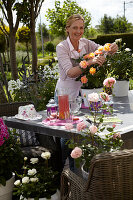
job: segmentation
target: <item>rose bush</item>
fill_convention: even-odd
[[[71,153],[71,157],[75,159],[77,165],[78,167],[81,163],[85,162],[85,168],[89,170],[91,160],[95,155],[103,152],[107,152],[119,150],[123,144],[120,133],[117,131],[115,131],[116,124],[109,125],[103,123],[104,115],[102,111],[104,109],[108,109],[107,104],[106,106],[107,98],[109,101],[109,95],[105,93],[102,93],[102,103],[101,107],[94,105],[96,106],[92,113],[91,107],[88,109],[90,109],[90,113],[92,117],[91,120],[89,119],[90,124],[86,126],[85,122],[81,122],[77,124],[77,130],[80,134],[77,140],[74,139],[70,140],[70,142],[69,147],[73,149]],[[99,101],[100,97],[97,93],[93,93],[88,95],[88,101],[93,101],[91,102],[96,103]]]
[[[44,198],[44,197],[49,199],[56,191],[58,186],[56,182],[57,174],[57,172],[53,171],[48,165],[48,160],[50,159],[51,155],[51,153],[49,152],[43,152],[41,155],[40,159],[38,158],[29,158],[25,157],[24,159],[24,163],[23,170],[24,170],[22,175],[19,175],[17,172],[16,175],[18,178],[19,179],[15,181],[14,186],[15,184],[14,191],[14,195],[18,196],[22,196],[22,198],[34,198],[38,199],[42,197]]]

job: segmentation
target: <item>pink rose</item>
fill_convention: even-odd
[[[115,133],[113,136],[113,139],[120,138],[121,138],[121,134],[118,132],[119,133]]]
[[[100,93],[100,95],[101,99],[105,101],[109,101],[110,99],[108,94],[104,92]]]
[[[98,94],[93,92],[94,93],[89,94],[88,96],[88,100],[92,102],[98,102],[99,100],[99,95]]]
[[[71,130],[73,128],[73,124],[71,123],[66,123],[65,126],[66,130]]]
[[[106,78],[103,83],[104,86],[109,87],[113,87],[113,86],[116,82],[116,80],[112,77],[108,78]]]
[[[89,127],[89,129],[91,133],[91,134],[95,134],[97,132],[98,128],[96,126],[92,125]]]
[[[86,128],[86,124],[83,122],[81,122],[77,124],[77,130],[80,131]]]
[[[116,124],[113,124],[112,127],[115,128],[116,126]]]
[[[82,149],[78,147],[76,147],[72,150],[71,155],[71,157],[75,159],[75,158],[79,158],[82,154]]]

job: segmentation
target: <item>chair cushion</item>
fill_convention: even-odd
[[[35,146],[39,145],[39,141],[37,140],[36,135],[34,132],[31,132],[26,130],[16,129],[10,128],[9,130],[14,132],[20,136],[15,136],[20,139],[21,146],[24,147],[31,146]]]

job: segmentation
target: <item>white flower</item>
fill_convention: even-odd
[[[24,161],[25,161],[29,158],[26,157],[24,157]]]
[[[30,164],[31,163],[33,164],[38,163],[38,158],[31,158],[30,160]]]
[[[132,56],[133,58],[133,53]]]
[[[35,175],[37,173],[36,169],[33,168],[32,170],[28,170],[28,175]]]
[[[15,186],[19,186],[21,184],[20,180],[16,180],[14,183]]]
[[[99,95],[98,94],[93,92],[94,93],[88,94],[88,100],[92,102],[98,102],[99,100]]]
[[[126,53],[127,52],[130,52],[132,50],[129,48],[125,48]]]
[[[118,43],[122,42],[122,38],[118,38],[120,39],[116,39],[115,42]]]
[[[30,181],[33,182],[38,182],[38,178],[30,178]]]
[[[51,153],[49,152],[43,152],[41,155],[42,158],[45,159],[49,159],[51,157]]]
[[[29,183],[29,177],[26,177],[22,178],[22,183],[25,183],[23,184],[28,183]]]

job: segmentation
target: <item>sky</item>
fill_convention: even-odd
[[[91,26],[94,27],[100,23],[100,19],[104,17],[104,14],[107,14],[107,16],[110,16],[115,18],[117,15],[122,16],[124,15],[124,0],[75,0],[79,6],[86,9],[91,15]],[[36,26],[38,26],[38,23],[40,23],[40,17],[41,19],[41,23],[45,23],[48,27],[48,23],[45,16],[47,10],[48,10],[49,7],[50,9],[55,8],[55,0],[45,0],[42,6],[40,14],[37,20]],[[128,21],[129,22],[133,24],[133,1],[129,0],[125,0],[125,16]],[[61,4],[61,6],[64,0],[60,0]]]

